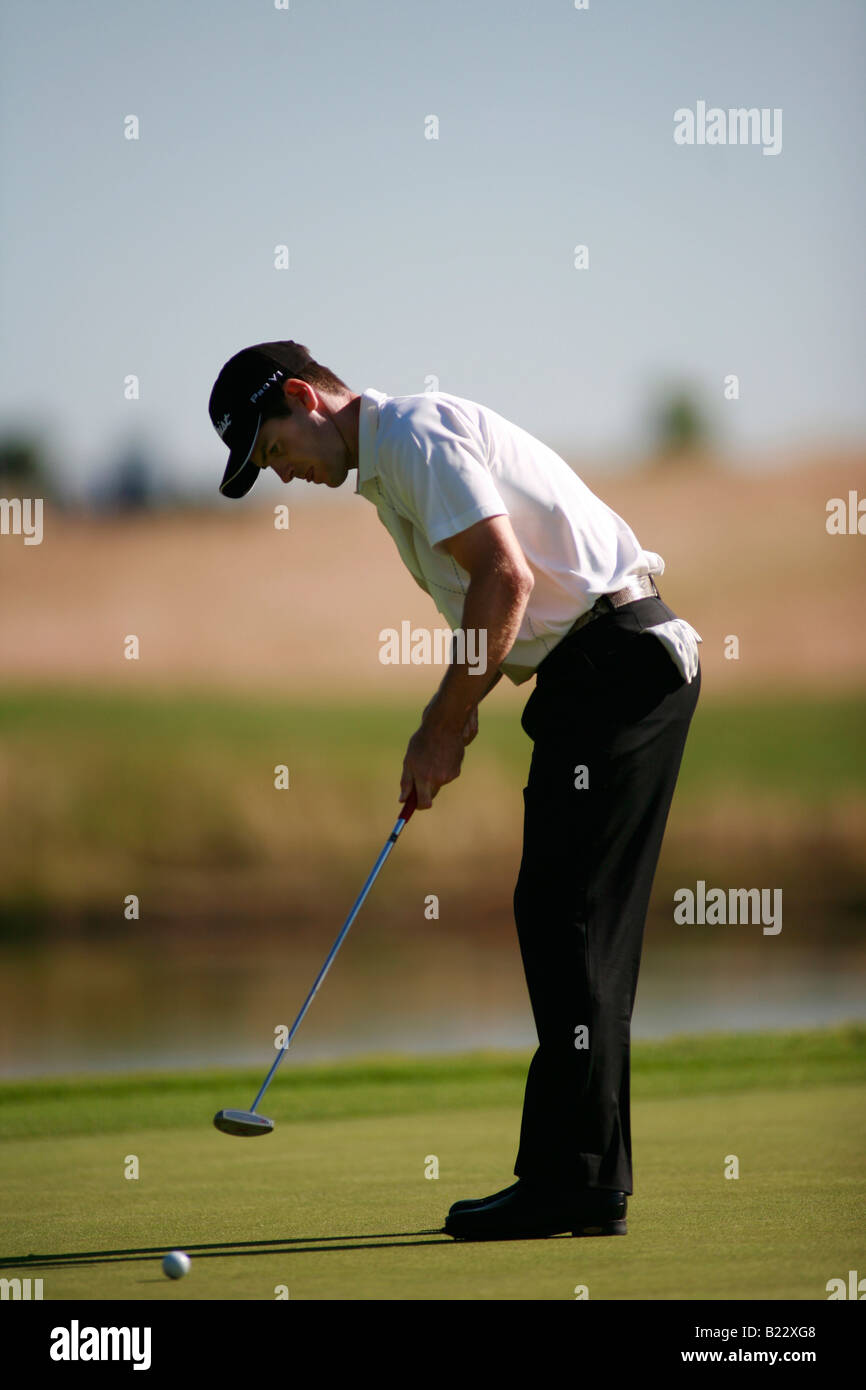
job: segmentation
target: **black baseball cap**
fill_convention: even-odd
[[[264,343],[243,349],[229,360],[222,368],[212,390],[209,403],[209,414],[215,429],[229,449],[229,458],[219,490],[225,497],[239,498],[249,492],[261,470],[250,460],[262,421],[261,401],[270,392],[281,388],[284,382],[297,376],[313,360],[306,346],[289,341]]]

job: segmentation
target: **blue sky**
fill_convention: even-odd
[[[864,10],[850,0],[729,0],[728,4],[595,0],[582,12],[569,0],[552,2],[292,0],[287,12],[267,0],[76,0],[5,0],[2,23],[0,426],[35,424],[49,440],[72,486],[84,485],[128,439],[139,438],[190,487],[214,496],[225,453],[206,416],[210,386],[224,360],[247,343],[287,336],[303,342],[356,388],[413,393],[435,374],[442,389],[480,400],[575,457],[639,448],[648,398],[667,381],[689,381],[704,392],[732,454],[866,436],[863,288]],[[673,113],[702,99],[710,105],[782,108],[783,151],[773,158],[754,146],[676,146]],[[741,400],[724,402],[721,381],[730,371],[740,375]],[[123,400],[126,373],[141,377],[141,400]],[[573,247],[588,244],[590,269],[574,270]],[[274,270],[275,245],[289,245],[290,269]],[[123,120],[139,117],[140,140],[124,140]],[[424,139],[425,116],[439,119],[439,140]]]

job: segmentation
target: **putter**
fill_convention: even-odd
[[[249,1111],[221,1110],[214,1117],[214,1126],[225,1133],[237,1136],[250,1137],[271,1133],[274,1128],[274,1121],[257,1113],[257,1108],[293,1039],[298,1028],[327,973],[344,939],[401,832],[416,808],[417,797],[414,786],[393,829],[378,857],[292,1027],[285,1046],[280,1049]]]

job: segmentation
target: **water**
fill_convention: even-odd
[[[292,932],[227,933],[198,926],[106,939],[61,938],[27,949],[0,950],[0,1077],[245,1065],[266,1069],[273,1058],[274,1028],[292,1023],[334,939],[333,927]],[[348,937],[298,1033],[291,1054],[300,1063],[387,1052],[440,1053],[490,1048],[532,1048],[536,1039],[514,932],[487,930],[470,938],[431,922],[424,932],[403,933],[369,924]],[[633,1025],[634,1039],[718,1031],[762,1031],[826,1026],[866,1018],[866,948],[809,949],[777,937],[709,939],[705,936],[680,944],[646,943]]]

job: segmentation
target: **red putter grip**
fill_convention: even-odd
[[[414,785],[403,806],[400,816],[404,823],[408,822],[417,807],[417,793]]]

